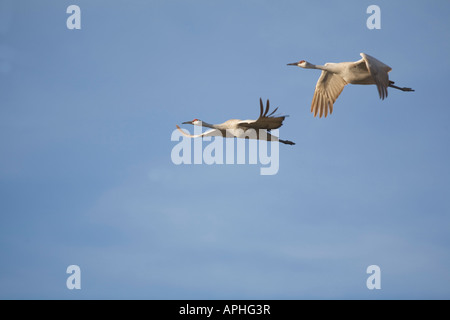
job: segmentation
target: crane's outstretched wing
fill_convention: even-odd
[[[384,100],[388,96],[388,92],[389,80],[388,73],[393,69],[375,58],[369,55],[363,53],[359,53],[365,62],[368,69],[374,80],[377,87],[380,99]]]
[[[223,136],[223,135],[221,131],[217,129],[212,129],[204,132],[204,133],[196,135],[192,135],[184,132],[178,125],[176,125],[177,129],[185,136],[192,138],[202,137],[215,136]]]
[[[323,114],[326,118],[329,112],[331,115],[333,111],[333,105],[336,100],[344,88],[347,83],[342,77],[338,75],[324,70],[318,80],[315,90],[311,106],[311,112],[314,112],[314,117],[319,113],[320,119]]]
[[[242,128],[265,129],[267,130],[276,129],[282,126],[282,123],[287,116],[278,116],[274,115],[278,108],[275,108],[269,115],[270,104],[268,99],[267,101],[265,110],[263,104],[261,97],[260,99],[260,117],[256,120],[243,120],[238,122],[237,126]]]

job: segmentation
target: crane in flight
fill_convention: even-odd
[[[274,136],[269,133],[271,129],[276,129],[282,126],[282,123],[286,116],[277,116],[273,114],[279,109],[277,108],[269,114],[268,114],[270,106],[268,99],[267,101],[265,110],[261,97],[260,100],[260,114],[257,120],[247,120],[231,119],[219,124],[210,124],[197,119],[191,121],[183,122],[183,124],[189,124],[211,128],[212,129],[204,132],[204,133],[196,135],[191,135],[184,132],[177,124],[176,126],[179,131],[185,136],[192,138],[214,136],[231,137],[262,140],[273,141],[278,141],[285,144],[294,145],[295,143],[291,141],[279,139],[278,137]],[[264,134],[260,135],[263,133],[259,130],[263,130]]]
[[[384,100],[388,96],[388,86],[403,91],[415,91],[410,88],[395,86],[393,81],[390,81],[388,75],[392,68],[373,57],[364,53],[360,53],[362,59],[354,62],[328,63],[324,65],[314,65],[304,60],[297,62],[287,64],[307,69],[318,69],[323,70],[316,85],[311,106],[311,112],[314,112],[314,118],[318,113],[320,118],[324,115],[325,117],[333,112],[333,105],[336,100],[344,88],[348,84],[358,84],[365,85],[376,84],[380,99]]]

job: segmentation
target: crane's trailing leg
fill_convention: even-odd
[[[412,91],[410,92],[416,91],[410,88],[404,87],[399,87],[394,85],[395,82],[391,81],[389,81],[389,87],[390,87],[403,91]]]
[[[279,139],[279,142],[284,143],[282,144],[295,145],[295,143],[291,141],[287,140],[283,140]]]
[[[295,145],[294,141],[293,143],[292,141],[279,139],[279,138],[267,132],[269,130],[266,130],[266,136],[262,139],[269,141],[277,141],[284,144],[291,145]],[[257,133],[257,138],[260,139],[260,135],[261,131],[258,130]]]

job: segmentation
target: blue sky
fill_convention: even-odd
[[[0,299],[446,299],[450,298],[450,193],[450,175],[448,74],[450,70],[450,4],[446,2],[406,1],[216,1],[23,1],[0,0]],[[260,165],[174,165],[169,157],[176,142],[169,140],[176,124],[197,118],[216,124],[231,118],[251,119],[258,117],[260,96],[289,116],[280,130],[281,137],[296,142],[296,146],[280,145],[280,169],[276,176],[260,176]],[[381,101],[374,86],[347,86],[334,105],[334,113],[325,119],[314,118],[309,110],[319,71],[285,66],[301,58],[315,64],[358,60],[363,51],[393,67],[389,77],[399,85],[416,89],[413,94],[390,89],[388,99]],[[66,267],[73,264],[81,266],[81,290],[66,289]],[[366,267],[375,264],[381,267],[381,290],[366,289]],[[66,29],[67,7],[73,3],[81,7],[81,30]],[[368,5],[381,7],[381,30],[369,30],[366,25]]]

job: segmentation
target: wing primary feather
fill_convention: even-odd
[[[317,99],[318,98],[314,106],[314,117],[316,117],[319,110],[319,107],[321,103],[322,98],[321,95],[318,94],[318,95]]]
[[[260,100],[260,116],[258,117],[262,117],[263,113],[263,103],[261,97]]]
[[[264,114],[264,116],[265,118],[269,110],[269,100],[267,100],[266,107]]]
[[[278,107],[276,108],[270,113],[268,117],[273,116],[271,115],[275,115],[274,114],[278,109]]]
[[[323,110],[323,106],[325,102],[325,98],[326,98],[322,93],[320,102],[319,107],[319,111],[318,109],[319,114],[319,118],[323,117],[322,116]]]
[[[321,118],[323,114],[325,103],[326,105],[326,101],[322,101],[321,105],[320,106],[319,118]]]

